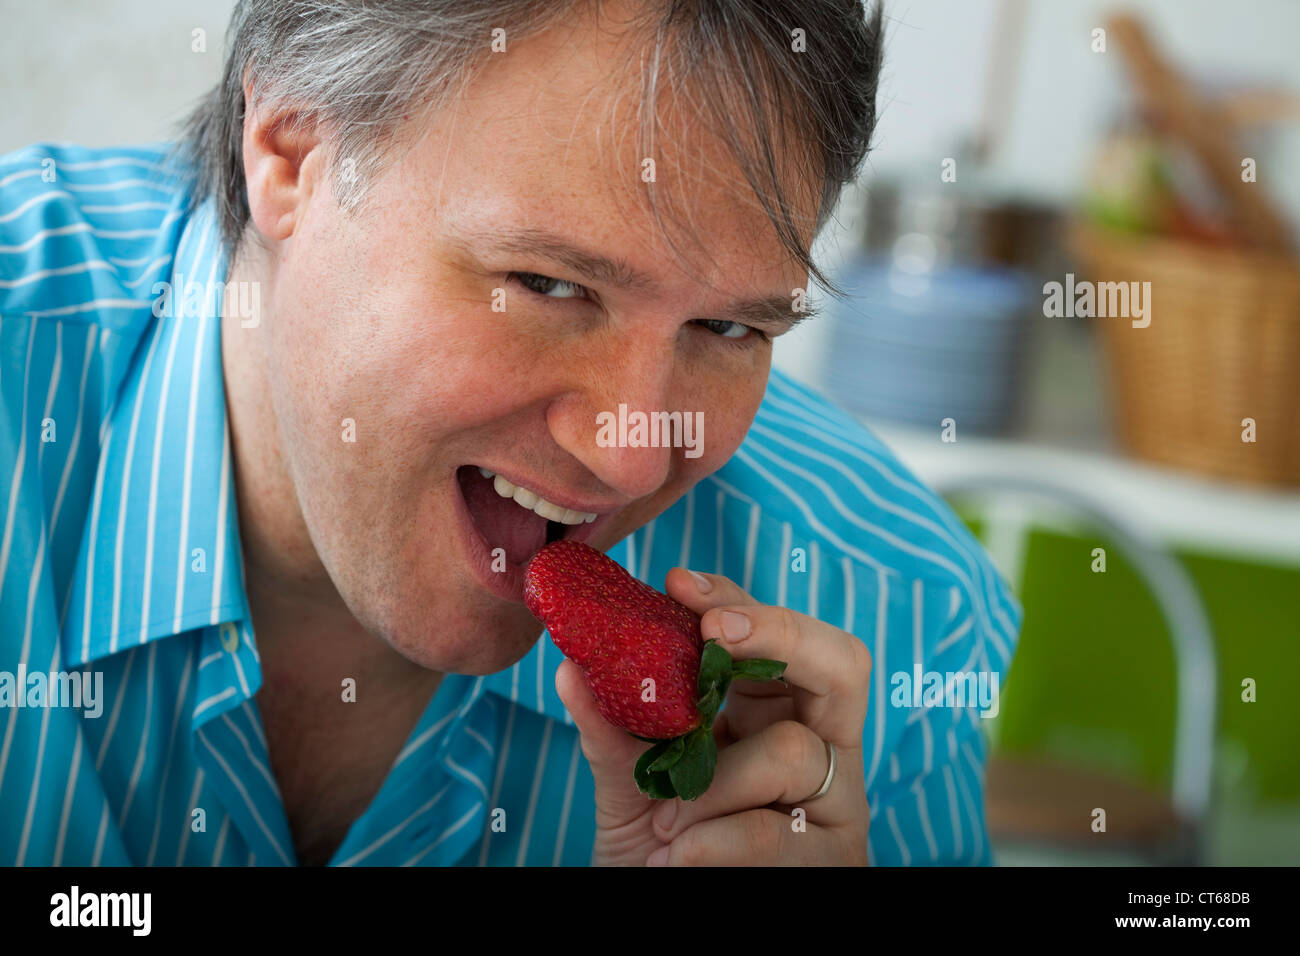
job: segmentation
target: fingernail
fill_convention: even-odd
[[[646,863],[647,866],[663,866],[667,865],[669,853],[669,846],[664,846],[657,850],[648,857]]]
[[[707,578],[688,568],[688,572],[694,580],[700,593],[707,593],[712,590],[712,582]]]
[[[735,642],[743,639],[750,634],[750,622],[747,616],[736,612],[728,611],[722,611],[720,615],[720,625],[723,636],[728,641]]]
[[[672,799],[664,801],[664,805],[657,809],[654,818],[654,822],[661,830],[669,830],[674,822],[678,809],[678,803],[677,799]]]

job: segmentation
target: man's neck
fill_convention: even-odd
[[[270,760],[298,852],[311,863],[326,862],[373,799],[444,675],[421,667],[400,655],[380,637],[369,633],[352,614],[316,552],[282,450],[263,349],[273,316],[273,294],[260,298],[271,304],[254,327],[244,327],[227,305],[222,323],[221,347],[246,590],[263,674],[257,702],[268,744]],[[262,291],[273,289],[273,274],[257,251],[232,265],[227,282],[260,282]]]
[[[350,676],[376,700],[399,696],[427,700],[443,676],[411,662],[378,637],[367,632],[348,609],[315,550],[285,461],[265,364],[263,345],[274,319],[273,272],[263,251],[250,247],[232,263],[227,282],[260,282],[265,307],[257,325],[246,329],[227,307],[222,323],[221,348],[246,586],[267,689],[303,699],[339,700],[341,680]]]

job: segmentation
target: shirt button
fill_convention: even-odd
[[[221,635],[221,645],[226,651],[233,654],[239,646],[239,634],[232,622],[226,622],[222,624]]]

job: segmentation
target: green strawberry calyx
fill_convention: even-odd
[[[701,724],[685,734],[665,741],[639,737],[654,745],[643,753],[635,765],[634,776],[639,790],[653,798],[694,800],[703,794],[711,783],[716,766],[717,748],[712,729],[715,719],[725,700],[731,681],[737,678],[755,681],[779,680],[787,666],[786,662],[764,659],[735,660],[715,639],[704,643],[699,676],[697,706],[702,717]]]

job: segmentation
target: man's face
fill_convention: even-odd
[[[626,37],[572,22],[488,56],[461,100],[432,116],[432,126],[378,178],[357,210],[345,214],[323,184],[306,199],[290,237],[278,243],[265,343],[273,409],[283,457],[318,556],[357,620],[408,658],[434,670],[489,674],[525,655],[541,629],[522,605],[523,565],[549,538],[561,533],[605,550],[659,514],[730,457],[742,440],[765,390],[772,336],[788,327],[759,317],[756,301],[777,305],[789,321],[792,289],[806,286],[807,274],[786,256],[727,152],[683,113],[669,113],[657,138],[656,186],[703,242],[675,254],[647,204],[634,116],[639,78],[627,72]],[[600,413],[617,413],[621,404],[630,411],[703,413],[702,454],[666,447],[606,447],[597,440]],[[530,493],[573,512],[554,524],[529,507]],[[481,468],[525,490],[507,499]]]

